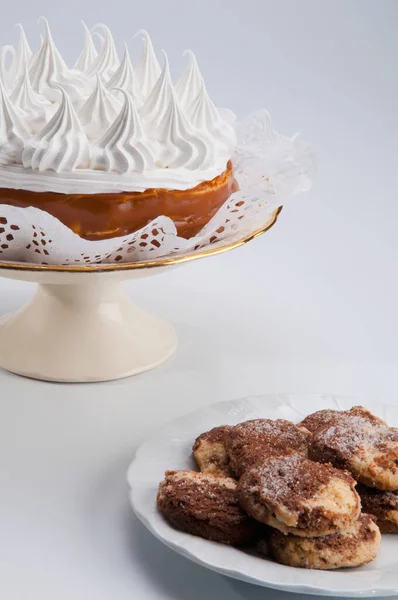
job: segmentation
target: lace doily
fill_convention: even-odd
[[[260,110],[236,124],[238,145],[233,162],[240,189],[230,197],[206,226],[194,237],[188,240],[178,236],[173,220],[161,215],[145,227],[131,235],[100,241],[88,241],[81,238],[49,214],[36,208],[22,208],[0,205],[0,261],[23,262],[60,265],[144,261],[177,254],[186,254],[200,250],[211,244],[232,241],[258,229],[268,222],[273,212],[295,194],[309,189],[314,168],[314,160],[310,146],[295,136],[291,138],[279,134],[272,129],[269,114],[264,110]]]

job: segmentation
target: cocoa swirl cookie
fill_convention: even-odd
[[[297,451],[306,454],[311,435],[309,431],[286,420],[280,419],[274,421],[269,419],[256,419],[241,423],[231,428],[225,437],[225,445],[230,461],[230,467],[238,478],[248,469],[272,456]]]
[[[328,416],[323,427],[321,416],[312,415],[306,420],[308,428],[314,426],[314,432],[309,445],[309,457],[316,461],[332,463],[335,467],[347,469],[354,477],[363,484],[383,490],[398,490],[398,429],[391,428],[381,419],[373,415],[362,407],[355,407],[348,411],[342,411],[332,417]],[[313,424],[315,419],[318,423],[316,428]],[[313,423],[308,421],[312,417]]]
[[[312,433],[314,433],[320,429],[324,428],[333,422],[337,420],[340,413],[340,411],[331,409],[324,409],[309,415],[300,422],[298,425],[304,427]]]
[[[200,435],[195,441],[193,448],[193,454],[201,472],[222,476],[234,476],[229,465],[229,458],[226,452],[225,445],[225,438],[232,426],[224,425],[216,427],[211,430]]]
[[[191,534],[222,543],[237,545],[243,544],[251,540],[259,527],[240,507],[237,496],[237,483],[234,479],[189,471],[181,470],[179,471],[166,471],[164,480],[159,484],[157,499],[157,506],[161,513],[177,528]]]
[[[377,518],[377,523],[382,533],[398,533],[398,491],[381,491],[374,488],[370,488],[359,484],[357,490],[360,496],[362,505],[364,511],[373,515]]]
[[[293,535],[286,535],[276,530],[271,533],[267,545],[259,543],[258,548],[260,554],[265,548],[279,562],[288,566],[312,569],[335,569],[345,567],[357,567],[365,564],[376,558],[381,539],[380,531],[373,518],[366,514],[361,514],[358,520],[345,530],[325,537],[307,538],[298,537]]]
[[[315,433],[320,430],[332,425],[337,422],[345,415],[358,416],[374,424],[387,425],[384,421],[371,413],[368,410],[361,406],[356,406],[347,411],[341,411],[333,409],[324,409],[316,412],[309,415],[300,422],[299,425],[308,429],[311,433]]]
[[[283,532],[305,537],[325,536],[347,528],[356,521],[360,513],[360,499],[355,490],[356,482],[348,473],[334,468],[330,465],[318,463],[309,460],[299,453],[293,453],[289,455],[269,457],[266,462],[245,472],[238,483],[238,497],[243,509],[254,518]]]

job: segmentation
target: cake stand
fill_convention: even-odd
[[[102,264],[67,266],[52,266],[23,263],[0,262],[0,277],[38,283],[38,288],[31,302],[17,313],[0,318],[0,367],[15,373],[37,379],[60,382],[92,382],[118,379],[142,372],[157,366],[169,358],[177,347],[176,334],[171,324],[136,307],[123,289],[122,281],[141,278],[160,273],[167,269],[206,257],[214,256],[239,247],[257,237],[273,226],[280,212],[281,207],[274,211],[263,227],[233,242],[220,243],[198,252],[185,255],[127,264]]]

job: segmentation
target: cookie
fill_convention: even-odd
[[[305,428],[297,426],[289,421],[281,419],[276,420],[262,419],[256,419],[241,423],[231,428],[225,437],[225,445],[230,461],[230,467],[238,478],[248,469],[274,455],[298,451],[306,454],[309,440],[311,435]]]
[[[254,518],[283,532],[306,537],[328,535],[347,528],[356,521],[360,513],[360,499],[355,490],[355,480],[346,472],[336,469],[330,465],[312,462],[297,452],[286,456],[271,457],[263,464],[246,471],[238,482],[238,495],[242,508]]]
[[[305,538],[289,535],[285,535],[275,529],[271,534],[266,547],[270,554],[279,562],[285,565],[310,569],[335,569],[345,567],[357,567],[368,563],[376,558],[381,539],[380,531],[373,518],[366,514],[361,514],[358,520],[345,530],[325,537]],[[257,550],[261,553],[264,547],[260,542]]]
[[[196,440],[193,447],[193,454],[201,472],[206,473],[210,473],[215,475],[228,477],[233,475],[229,465],[229,458],[226,452],[225,445],[225,438],[232,426],[225,425],[216,427],[209,431],[200,435]]]
[[[362,505],[364,511],[373,515],[377,518],[377,523],[382,533],[398,533],[398,491],[381,491],[374,488],[370,488],[359,484],[357,490],[360,496]]]
[[[338,422],[341,417],[345,415],[358,416],[372,423],[378,423],[383,425],[387,425],[383,420],[371,413],[365,408],[361,406],[356,406],[347,411],[341,411],[333,409],[324,409],[316,412],[309,415],[298,424],[303,427],[304,427],[313,433],[332,425],[333,423]]]
[[[160,483],[157,498],[157,506],[161,513],[177,528],[191,534],[219,542],[236,545],[243,544],[251,540],[256,533],[257,525],[240,507],[237,496],[237,483],[234,479],[189,471],[166,471],[164,481]]]
[[[322,426],[318,420],[318,426],[314,430],[309,446],[309,457],[316,461],[332,463],[335,467],[347,469],[354,477],[363,484],[383,490],[398,490],[398,429],[391,428],[381,419],[373,415],[362,407],[355,407],[351,410],[340,412],[331,418]],[[311,428],[311,423],[307,421],[307,425]],[[315,415],[311,416],[315,419]]]
[[[300,422],[298,425],[304,427],[312,433],[314,433],[320,429],[324,428],[333,422],[337,420],[340,413],[340,411],[331,409],[324,409],[309,415]]]

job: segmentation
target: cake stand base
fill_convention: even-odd
[[[47,265],[23,263],[0,262],[0,276],[15,280],[38,283],[38,291],[29,305],[14,315],[0,318],[0,366],[12,372],[37,379],[61,382],[92,382],[118,379],[146,371],[160,364],[173,354],[177,345],[176,334],[170,324],[141,310],[133,305],[122,287],[121,282],[149,277],[158,274],[162,274],[183,264],[206,257],[215,256],[246,244],[273,227],[281,210],[281,206],[272,212],[262,227],[235,240],[211,244],[201,251],[133,263],[91,264]]]
[[[171,325],[162,319],[151,315],[133,305],[120,282],[111,280],[102,281],[90,279],[87,283],[65,285],[55,284],[41,284],[31,302],[16,314],[0,319],[0,366],[14,373],[37,379],[60,382],[92,382],[118,379],[148,370],[160,364],[172,355],[177,344],[175,331]]]

